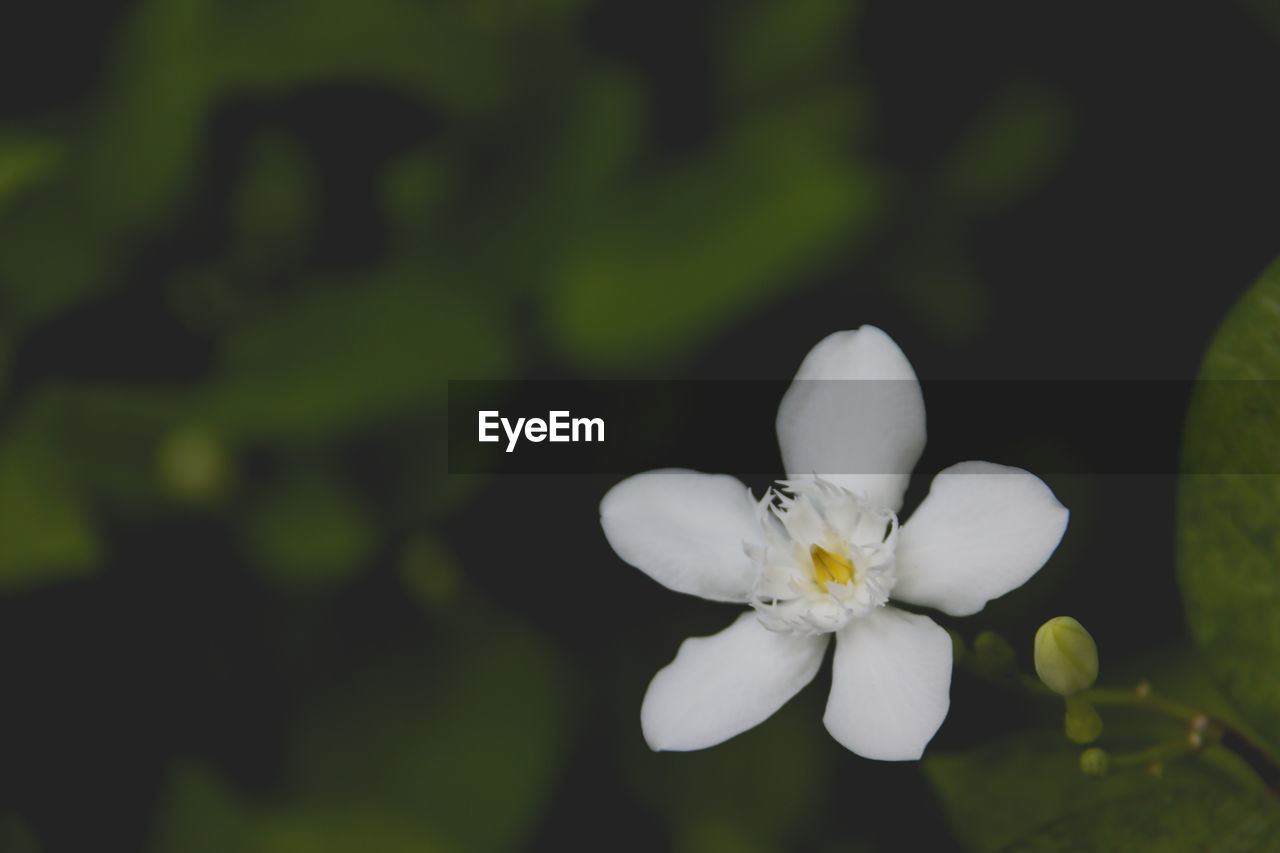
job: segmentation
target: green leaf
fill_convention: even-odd
[[[61,145],[50,140],[22,138],[3,136],[0,140],[0,213],[9,199],[30,186],[38,183],[50,175],[60,163],[63,151]]]
[[[1217,853],[1266,853],[1280,851],[1280,810],[1274,797],[1262,792],[1240,793],[1216,788],[1188,787],[1155,791],[1109,803],[1089,813],[1069,817],[1007,847],[1007,853],[1062,853],[1085,850],[1157,851],[1161,853],[1180,853],[1191,850],[1211,850]]]
[[[155,218],[172,210],[179,194],[186,185],[205,140],[201,130],[215,93],[211,52],[206,35],[218,5],[207,0],[150,0],[133,9],[112,49],[105,108],[98,111],[98,120],[84,150],[83,201],[95,220],[116,233],[131,235]]]
[[[1087,776],[1078,768],[1081,748],[1072,744],[1058,731],[1026,731],[960,753],[933,753],[924,761],[925,772],[942,801],[954,831],[967,850],[982,851],[1013,849],[1115,850],[1220,849],[1207,846],[1240,833],[1250,833],[1257,822],[1280,827],[1280,805],[1269,799],[1235,757],[1218,749],[1167,764],[1157,777],[1140,768],[1118,768],[1102,778]],[[1149,742],[1156,734],[1149,728],[1115,723],[1115,714],[1109,712],[1103,746],[1115,746],[1118,737],[1125,749],[1141,747],[1143,730]],[[1161,847],[1168,832],[1178,832],[1178,848]],[[1145,832],[1135,839],[1133,826],[1142,826]],[[1253,849],[1245,847],[1222,847],[1226,850]]]
[[[0,435],[0,592],[87,574],[96,566],[100,548],[78,485],[67,470],[59,442],[57,399],[48,396],[31,401],[18,420]]]
[[[1280,382],[1236,380],[1280,380],[1280,265],[1274,264],[1228,315],[1205,356],[1187,420],[1183,443],[1183,466],[1190,474],[1181,478],[1179,490],[1177,556],[1178,577],[1190,630],[1206,661],[1242,714],[1272,743],[1280,742],[1280,536],[1280,476],[1247,472],[1280,471]]]

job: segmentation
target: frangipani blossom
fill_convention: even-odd
[[[905,524],[897,516],[911,471],[925,446],[924,398],[912,367],[896,344],[878,328],[867,326],[827,336],[808,353],[781,403],[775,424],[787,477],[757,501],[737,478],[674,468],[643,473],[616,484],[601,501],[601,523],[609,543],[621,558],[677,592],[751,606],[718,635],[688,639],[650,684],[640,711],[643,735],[654,750],[693,750],[715,745],[763,722],[814,678],[834,634],[832,685],[823,721],[835,740],[859,755],[880,760],[917,760],[947,715],[953,651],[949,634],[928,617],[891,606],[893,600],[966,616],[1027,581],[1053,553],[1067,526],[1068,512],[1039,478],[1023,470],[985,462],[962,462],[938,473],[926,498]],[[853,383],[810,380],[895,380]]]

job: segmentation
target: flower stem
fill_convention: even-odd
[[[1095,706],[1126,707],[1150,711],[1187,724],[1191,728],[1186,738],[1158,745],[1137,753],[1117,757],[1117,766],[1145,765],[1158,766],[1168,760],[1194,752],[1206,745],[1217,744],[1237,755],[1259,778],[1273,795],[1280,797],[1280,759],[1268,748],[1228,721],[1155,693],[1147,682],[1141,682],[1134,689],[1092,688],[1076,694]],[[1061,701],[1061,697],[1035,678],[1022,672],[995,674],[984,668],[969,654],[963,654],[958,661],[965,669],[989,682],[1040,698]]]
[[[1099,688],[1092,688],[1078,694],[1094,705],[1145,708],[1174,719],[1193,724],[1199,719],[1207,716],[1198,710],[1156,694],[1143,682],[1136,689],[1130,690]]]
[[[1118,768],[1139,766],[1146,767],[1156,773],[1161,772],[1163,765],[1167,762],[1194,752],[1198,748],[1185,739],[1178,740],[1161,743],[1139,752],[1113,755],[1111,761],[1112,766]]]
[[[1264,746],[1226,720],[1203,712],[1155,693],[1145,681],[1132,691],[1097,688],[1084,691],[1081,695],[1095,705],[1107,705],[1146,709],[1186,723],[1192,727],[1192,734],[1201,734],[1203,742],[1216,743],[1234,753],[1245,762],[1274,794],[1280,797],[1280,761]],[[1201,742],[1188,738],[1186,752],[1199,748]]]

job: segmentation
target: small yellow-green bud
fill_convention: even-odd
[[[226,447],[216,435],[199,427],[182,427],[167,434],[157,448],[156,463],[161,482],[177,498],[196,503],[207,503],[215,501],[225,494],[234,476],[232,461]]]
[[[1071,617],[1061,616],[1052,619],[1043,624],[1037,632],[1034,643],[1034,661],[1037,674],[1048,687],[1060,695],[1067,696],[1089,688],[1096,680],[1098,673],[1098,660],[1095,642],[1087,630]]]
[[[1087,701],[1077,696],[1071,696],[1066,698],[1066,710],[1064,718],[1065,730],[1067,737],[1074,742],[1080,744],[1091,743],[1101,735],[1104,723],[1095,708]]]
[[[1016,667],[1016,657],[1013,647],[999,634],[992,631],[983,631],[976,636],[973,645],[975,657],[979,665],[988,672],[1001,675],[1013,672]]]
[[[1111,758],[1109,753],[1102,749],[1094,747],[1086,750],[1080,755],[1079,765],[1082,772],[1087,775],[1094,776],[1103,776],[1108,772]]]

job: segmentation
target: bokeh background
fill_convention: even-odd
[[[732,611],[668,592],[613,556],[599,531],[596,503],[615,478],[450,476],[443,446],[448,378],[787,378],[822,335],[869,322],[888,330],[928,379],[1190,379],[1224,313],[1280,249],[1280,10],[1267,0],[1179,3],[736,2],[145,0],[14,5],[0,27],[0,849],[210,851],[630,849],[709,851],[956,849],[962,842],[937,779],[918,765],[865,762],[839,748],[820,726],[824,675],[766,725],[704,754],[651,754],[639,734],[638,707],[648,680],[686,636],[719,631]],[[1074,514],[1067,540],[1035,583],[955,626],[963,637],[997,628],[1027,657],[1036,625],[1065,611],[1091,627],[1107,663],[1179,646],[1185,630],[1173,577],[1173,479],[1080,475],[1046,477]],[[946,754],[1037,722],[1018,702],[957,674],[951,715],[932,748]]]

